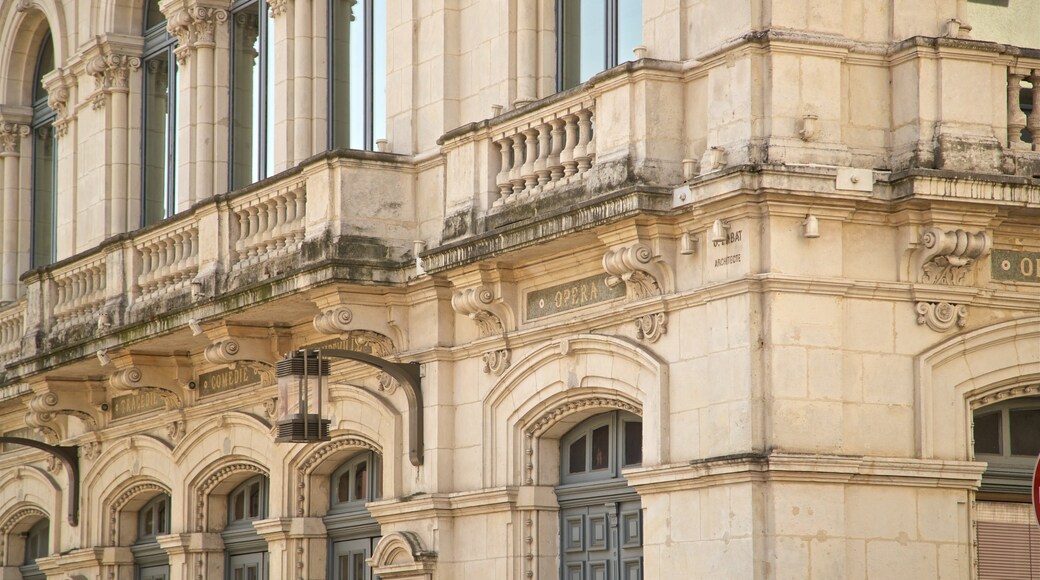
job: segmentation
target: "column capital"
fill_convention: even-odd
[[[126,54],[114,53],[110,53],[92,57],[86,64],[86,72],[95,78],[95,95],[91,98],[95,109],[102,108],[104,95],[113,92],[129,92],[129,72],[140,68],[142,61],[140,57]]]
[[[211,47],[215,46],[216,27],[229,19],[229,13],[226,6],[208,5],[199,3],[195,0],[173,0],[162,5],[161,9],[167,16],[167,31],[178,39],[178,47],[174,50],[179,63],[183,64],[197,47]]]
[[[30,127],[24,124],[9,122],[0,122],[0,156],[15,155],[19,154],[21,139],[26,138],[30,135],[31,131]]]

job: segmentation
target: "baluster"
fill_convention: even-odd
[[[1032,101],[1033,106],[1027,117],[1027,128],[1031,136],[1032,142],[1032,149],[1035,151],[1040,151],[1040,69],[1034,69],[1028,80],[1031,84]]]
[[[259,210],[254,206],[247,208],[249,225],[249,236],[246,242],[246,246],[249,258],[255,257],[258,253],[257,248],[258,237],[260,232],[259,219]]]
[[[584,109],[578,113],[579,140],[574,152],[574,156],[577,163],[579,174],[585,172],[591,165],[592,156],[591,155],[592,132],[591,111]]]
[[[1008,106],[1007,110],[1008,146],[1014,149],[1021,149],[1027,147],[1022,138],[1022,131],[1026,126],[1027,119],[1025,114],[1021,107],[1020,98],[1022,81],[1026,76],[1013,72],[1009,72],[1008,79]]]
[[[152,245],[148,244],[142,248],[142,263],[143,271],[139,283],[142,293],[147,293],[151,291],[151,287],[157,267],[157,262],[158,258]]]
[[[72,299],[70,305],[70,314],[75,314],[79,309],[83,301],[83,297],[85,292],[85,282],[83,274],[80,271],[72,275]]]
[[[537,128],[538,134],[538,156],[535,162],[534,170],[537,176],[537,184],[539,188],[549,182],[551,172],[548,165],[548,159],[551,152],[550,146],[551,138],[550,132],[551,126],[547,124],[542,124]]]
[[[267,252],[274,251],[277,247],[277,231],[279,224],[277,206],[277,197],[273,197],[264,203],[264,211],[267,216],[267,230],[265,234],[265,248]]]
[[[565,126],[565,143],[560,155],[561,164],[564,168],[564,176],[569,177],[573,175],[577,172],[577,163],[574,157],[574,151],[578,141],[578,132],[577,117],[574,115],[568,115],[564,118]]]
[[[172,256],[170,274],[171,282],[175,283],[181,279],[182,272],[184,265],[184,236],[183,232],[177,232],[170,237],[171,244]]]
[[[538,156],[537,143],[538,132],[534,129],[528,129],[522,133],[524,141],[526,145],[525,162],[521,168],[521,176],[524,182],[524,191],[529,193],[538,184],[538,178],[535,172],[535,162]]]
[[[296,204],[296,210],[295,214],[298,225],[294,229],[295,233],[294,238],[294,242],[299,243],[304,239],[306,228],[306,191],[303,189],[297,189],[294,193]]]
[[[169,245],[169,240],[164,238],[156,243],[156,250],[159,257],[159,261],[158,268],[156,272],[155,283],[155,289],[158,290],[164,285],[170,268],[171,255]]]
[[[236,211],[234,214],[237,221],[238,231],[237,238],[235,242],[235,250],[236,260],[243,260],[246,254],[246,239],[248,235],[248,219],[247,214],[241,211]]]
[[[288,226],[287,217],[286,199],[285,195],[280,195],[272,199],[274,206],[274,212],[276,224],[272,237],[276,249],[280,249],[285,247],[286,243],[285,239]]]
[[[65,306],[65,298],[66,292],[64,280],[58,280],[55,285],[55,315],[60,317],[61,314]]]
[[[264,201],[256,205],[259,218],[259,236],[257,242],[259,253],[267,253],[273,225],[271,218],[268,202]]]
[[[296,198],[299,194],[299,190],[292,190],[286,193],[285,198],[286,225],[285,229],[286,245],[291,244],[295,238],[296,233],[298,228],[302,229],[302,223],[298,223],[300,216],[297,215]]]
[[[560,155],[564,148],[565,142],[564,120],[559,118],[551,120],[551,152],[547,160],[547,166],[550,171],[550,180],[554,182],[560,179],[564,174],[564,168],[560,159]]]
[[[511,182],[513,186],[512,190],[513,196],[523,192],[524,180],[521,175],[521,169],[523,165],[523,138],[522,134],[516,134],[510,137],[512,144],[512,165],[509,173]]]
[[[499,189],[499,193],[501,197],[500,202],[503,202],[512,192],[512,186],[509,173],[512,165],[511,150],[511,141],[508,137],[498,141],[496,144],[499,148],[500,154],[500,170],[497,175],[496,180],[496,184]]]
[[[188,255],[190,262],[187,269],[188,277],[193,276],[197,273],[198,259],[198,247],[199,243],[198,236],[198,230],[194,228],[189,231],[188,240]]]

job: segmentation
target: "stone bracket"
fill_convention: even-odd
[[[946,230],[936,227],[930,227],[923,230],[920,237],[920,245],[915,257],[914,270],[920,282],[928,284],[966,286],[972,283],[970,275],[976,262],[990,253],[992,246],[992,236],[986,231],[971,233],[962,229]]]
[[[185,390],[193,379],[193,368],[187,355],[156,355],[128,352],[112,358],[117,370],[109,376],[109,383],[115,390],[135,392],[155,392],[163,398],[168,410],[182,407],[185,397]]]
[[[635,319],[636,331],[636,337],[641,340],[645,340],[652,343],[657,341],[667,330],[667,315],[663,312],[640,315]]]
[[[516,291],[509,272],[493,266],[482,266],[462,274],[453,281],[457,289],[451,298],[451,304],[456,313],[467,317],[476,323],[480,338],[507,334],[516,329],[516,322],[512,305],[516,303]]]
[[[672,291],[672,281],[671,270],[660,255],[655,253],[649,245],[641,241],[636,241],[624,245],[614,246],[604,254],[602,261],[603,268],[609,275],[605,283],[612,288],[624,282],[626,289],[626,300],[633,301],[666,294]]]
[[[211,364],[234,367],[240,364],[255,369],[262,377],[262,386],[268,386],[276,383],[274,368],[279,352],[289,348],[288,335],[270,327],[256,327],[223,323],[219,326],[203,331],[211,343],[203,352],[204,359]]]
[[[917,320],[918,325],[927,325],[932,331],[943,332],[947,331],[956,326],[963,327],[967,324],[968,309],[967,305],[947,302],[922,302],[916,302],[915,309],[918,315]]]
[[[85,423],[91,430],[97,430],[101,422],[102,411],[106,408],[103,384],[98,381],[48,377],[32,384],[35,395],[29,400],[25,421],[27,425],[56,439],[62,439],[58,427],[54,422],[57,415],[66,415],[76,417]]]

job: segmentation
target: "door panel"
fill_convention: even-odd
[[[165,565],[158,566],[146,566],[140,567],[138,576],[139,580],[169,580],[169,566]]]
[[[567,580],[642,580],[642,512],[639,500],[599,503],[591,505],[568,507],[561,510],[561,531],[562,547],[561,554],[563,577]]]
[[[378,536],[333,542],[332,547],[332,578],[336,580],[373,580],[371,570],[365,561],[370,557],[375,545],[378,541]]]
[[[267,565],[268,552],[260,552],[229,556],[229,577],[232,580],[267,580],[268,576]]]

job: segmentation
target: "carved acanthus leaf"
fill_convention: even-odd
[[[966,285],[971,283],[969,275],[977,260],[989,254],[992,246],[992,239],[988,232],[969,233],[961,229],[945,231],[935,226],[924,231],[921,237],[920,264],[920,281],[927,284]]]
[[[666,273],[660,259],[648,245],[639,242],[609,250],[603,255],[602,264],[605,271],[610,275],[605,283],[612,288],[624,282],[626,288],[627,299],[631,301],[659,295],[665,293]]]

